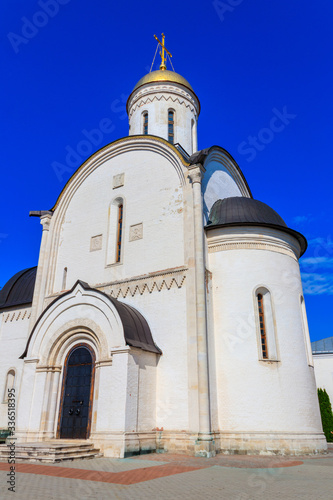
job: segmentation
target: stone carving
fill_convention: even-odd
[[[97,235],[92,237],[91,238],[90,251],[94,251],[101,250],[102,248],[102,235]]]
[[[122,173],[113,176],[113,189],[119,188],[120,187],[124,185],[124,173]]]
[[[141,223],[137,224],[130,226],[129,237],[129,241],[133,241],[138,240],[143,238],[143,225],[144,224]]]

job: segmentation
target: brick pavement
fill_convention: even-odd
[[[304,457],[298,458],[231,455],[219,455],[211,459],[207,459],[182,455],[154,454],[124,459],[99,458],[92,460],[79,460],[74,462],[48,465],[21,463],[16,464],[16,493],[7,492],[6,483],[7,463],[0,463],[0,499],[14,498],[18,500],[89,499],[118,499],[153,500],[202,499],[208,497],[212,499],[249,500],[261,499],[286,500],[298,498],[306,500],[333,500],[333,453],[327,456]]]

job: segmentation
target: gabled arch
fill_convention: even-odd
[[[108,357],[111,350],[116,347],[124,347],[128,345],[159,354],[161,354],[160,350],[154,343],[150,329],[146,320],[139,312],[132,307],[106,295],[102,292],[92,288],[86,283],[78,281],[69,292],[61,295],[50,304],[39,317],[29,337],[25,351],[20,358],[37,358],[42,363],[55,363],[58,355],[69,341],[76,341],[80,339],[87,339],[91,341],[96,349],[99,359],[104,359]]]
[[[158,176],[160,165],[159,158],[167,161],[167,166],[174,177],[175,183],[183,188],[186,186],[186,182],[185,175],[188,164],[176,147],[164,139],[150,135],[132,135],[118,140],[106,146],[98,151],[83,163],[67,182],[59,196],[56,203],[52,209],[53,215],[50,224],[49,239],[48,246],[55,250],[50,253],[46,278],[46,294],[52,294],[54,291],[57,269],[59,251],[63,224],[66,219],[66,213],[77,192],[82,185],[95,171],[109,160],[116,158],[127,153],[142,152],[152,153],[156,154],[156,160],[151,168],[156,168],[156,176]]]
[[[53,212],[61,206],[66,208],[70,200],[73,196],[75,192],[85,179],[87,177],[104,162],[114,157],[127,152],[140,150],[147,151],[151,151],[160,154],[168,160],[170,164],[176,171],[180,181],[181,185],[185,185],[184,167],[189,165],[183,158],[176,148],[163,138],[151,135],[134,135],[119,139],[102,148],[89,157],[74,173],[67,182],[61,192],[55,204],[51,210]]]
[[[214,146],[197,152],[192,155],[189,160],[191,164],[200,163],[205,167],[205,173],[202,182],[203,204],[204,217],[208,220],[209,212],[216,200],[234,196],[240,196],[252,198],[252,194],[245,178],[239,166],[232,156],[224,149],[218,146]]]

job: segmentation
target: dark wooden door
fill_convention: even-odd
[[[80,346],[74,349],[68,357],[64,375],[64,383],[62,393],[62,405],[59,437],[63,439],[87,439],[90,425],[92,382],[94,364],[92,354],[88,348]]]

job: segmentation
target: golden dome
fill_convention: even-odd
[[[173,71],[165,70],[157,70],[149,73],[139,80],[135,87],[134,86],[133,92],[138,88],[148,83],[159,82],[172,82],[180,84],[186,87],[194,92],[192,87],[186,79],[177,73]]]

